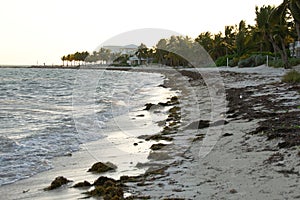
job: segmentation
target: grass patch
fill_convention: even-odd
[[[287,73],[283,76],[282,81],[288,83],[300,83],[300,73],[294,70],[291,71]]]

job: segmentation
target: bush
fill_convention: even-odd
[[[300,59],[298,58],[291,58],[290,60],[289,58],[289,63],[291,66],[295,66],[300,64]]]
[[[215,61],[215,65],[219,67],[220,66],[227,66],[227,57],[229,60],[229,66],[231,66],[230,63],[231,60],[234,59],[235,55],[233,53],[232,55],[228,55],[220,57]],[[234,66],[236,66],[235,64]]]
[[[266,63],[266,56],[258,55],[255,57],[255,65],[257,66],[262,65]]]
[[[223,57],[219,57],[215,62],[216,66],[219,66],[217,67],[222,66],[227,66],[227,56],[221,56]]]
[[[291,71],[287,73],[283,76],[282,81],[285,82],[294,84],[296,83],[300,83],[300,73],[294,70]]]
[[[238,67],[242,68],[247,67],[254,67],[255,65],[255,58],[252,56],[246,59],[240,60],[238,63]]]
[[[228,65],[231,67],[237,66],[242,67],[253,67],[265,64],[266,62],[266,56],[270,54],[269,52],[265,52],[264,54],[258,54],[260,55],[255,54],[249,55],[250,54],[246,54],[240,57],[236,57],[236,55],[234,54],[226,56],[219,57],[215,62],[216,66],[226,66],[227,64],[227,59],[228,57],[229,61]]]
[[[229,65],[230,67],[234,67],[238,65],[239,59],[235,57],[236,58],[234,58],[229,61]]]
[[[280,59],[276,60],[269,61],[269,66],[271,66],[275,68],[283,68],[284,66],[284,64],[282,60]]]
[[[274,60],[269,62],[269,65],[275,68],[283,68],[284,66],[284,61],[283,63],[282,59],[277,59],[279,60]],[[293,66],[300,65],[300,59],[298,58],[290,58],[289,61],[290,66]]]
[[[238,63],[238,67],[242,67],[240,68],[247,67],[253,67],[261,65],[265,63],[266,61],[266,57],[261,55],[253,55],[245,59],[241,59]]]

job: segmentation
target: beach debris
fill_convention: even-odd
[[[229,191],[232,195],[233,194],[237,193],[237,190],[236,189],[232,189]]]
[[[99,173],[103,173],[109,171],[115,170],[117,167],[117,166],[110,162],[102,163],[103,162],[98,162],[94,164],[93,165],[88,171],[89,172]]]
[[[192,142],[201,141],[205,138],[205,134],[201,133],[202,134],[197,134],[195,138],[193,138]]]
[[[159,85],[157,86],[159,87],[166,88],[168,87],[162,84],[161,84]]]
[[[119,181],[114,180],[114,179],[103,176],[100,176],[93,184],[93,186],[96,188],[92,190],[84,193],[85,194],[86,194],[90,197],[101,197],[105,200],[119,200],[124,199],[124,192],[122,187]]]
[[[116,182],[114,179],[106,177],[107,176],[102,176],[100,177],[96,180],[94,181],[93,186],[100,186],[104,185],[105,182],[109,181]]]
[[[174,96],[173,96],[170,100],[164,103],[163,102],[159,102],[158,105],[163,106],[172,106],[178,104],[179,104],[178,97]]]
[[[146,171],[144,175],[145,177],[153,175],[161,175],[165,174],[165,172],[169,167],[170,166],[166,166],[158,168],[151,167]]]
[[[145,110],[150,110],[152,106],[154,106],[156,104],[148,103],[144,105],[147,107],[145,108],[143,109]]]
[[[144,117],[146,115],[142,114],[140,114],[135,117]]]
[[[140,138],[145,137],[146,142],[147,141],[151,140],[160,141],[160,140],[171,141],[173,140],[173,138],[161,135],[162,134],[154,134],[156,135],[144,136],[138,137]]]
[[[291,174],[300,176],[300,174],[297,170],[296,172],[294,167],[290,169],[285,169],[277,171],[279,173],[285,174],[284,175],[285,177],[289,177],[290,174],[291,176]]]
[[[60,177],[56,177],[54,181],[52,181],[50,186],[46,188],[43,189],[46,191],[51,190],[61,187],[61,186],[73,181],[69,180],[66,178],[62,176],[58,176]]]
[[[175,134],[177,133],[181,117],[180,108],[181,107],[175,106],[169,109],[169,114],[166,120],[165,121],[165,125],[162,131],[162,134],[165,135]]]
[[[75,188],[88,187],[92,186],[92,184],[87,181],[82,181],[84,182],[80,182],[74,185],[73,187]]]
[[[180,188],[176,188],[171,190],[174,192],[183,192],[184,190]]]
[[[177,133],[177,131],[175,127],[174,128],[169,126],[164,126],[164,127],[161,133],[163,134],[161,135],[169,135]]]
[[[120,181],[123,183],[130,182],[139,182],[144,180],[145,179],[141,176],[130,176],[124,175],[120,177]]]
[[[269,157],[269,158],[264,161],[264,163],[268,163],[269,164],[281,161],[285,160],[284,159],[284,155],[282,153],[278,152],[277,152],[273,154]]]
[[[143,196],[139,195],[141,196],[137,195],[134,195],[127,197],[126,200],[134,200],[138,199],[142,200],[151,199],[151,196]]]
[[[200,73],[196,73],[192,71],[184,70],[180,70],[179,73],[180,73],[184,76],[187,76],[189,79],[189,81],[193,81],[197,80],[201,83],[198,84],[205,85],[206,85],[205,81],[203,79],[201,74]]]
[[[180,111],[180,107],[176,106],[175,106],[169,109],[170,114],[171,113],[176,113]]]
[[[146,110],[149,111],[149,110],[157,108],[158,106],[162,106],[164,107],[169,106],[173,106],[180,103],[179,102],[179,101],[177,96],[172,96],[174,97],[171,97],[169,101],[165,102],[160,102],[157,104],[149,103],[145,104],[145,108],[142,110]]]
[[[157,143],[159,144],[153,144],[150,148],[150,149],[156,151],[154,150],[159,150],[168,145],[161,143]]]
[[[233,134],[231,133],[226,133],[222,135],[222,137],[226,137],[233,136]]]
[[[228,121],[224,120],[219,120],[212,123],[211,124],[209,120],[198,120],[200,121],[195,121],[189,124],[186,128],[189,129],[202,129],[207,128],[211,126],[216,126],[225,125],[229,123]]]

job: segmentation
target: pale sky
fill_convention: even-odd
[[[195,38],[202,32],[208,31],[215,33],[224,30],[225,25],[231,25],[238,24],[240,20],[245,20],[249,24],[254,24],[255,14],[255,6],[270,5],[279,5],[283,0],[195,0],[152,0],[150,1],[134,0],[21,0],[0,0],[0,65],[22,65],[49,64],[61,64],[61,56],[78,51],[92,51],[109,39],[119,34],[137,29],[148,28],[155,28],[171,30],[190,37]],[[145,42],[149,46],[156,45],[154,44]]]

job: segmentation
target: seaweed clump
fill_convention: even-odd
[[[101,176],[96,180],[94,181],[93,186],[95,186],[95,189],[85,193],[86,194],[90,196],[88,197],[101,197],[105,200],[120,200],[124,199],[123,194],[124,196],[124,192],[122,186],[119,181],[114,180],[114,179],[103,176]]]
[[[93,185],[87,181],[83,181],[85,182],[80,182],[74,185],[73,187],[76,188],[89,187]]]
[[[61,187],[61,186],[73,181],[69,180],[66,178],[62,176],[58,176],[60,177],[56,177],[55,180],[52,181],[50,186],[46,188],[43,189],[46,191],[51,190]]]
[[[99,173],[103,173],[109,171],[115,170],[117,167],[113,164],[109,162],[104,163],[100,162],[98,162],[94,164],[93,165],[88,171],[89,172]]]
[[[166,144],[160,143],[156,144],[154,144],[149,148],[154,151],[156,150],[159,150],[166,146]]]

